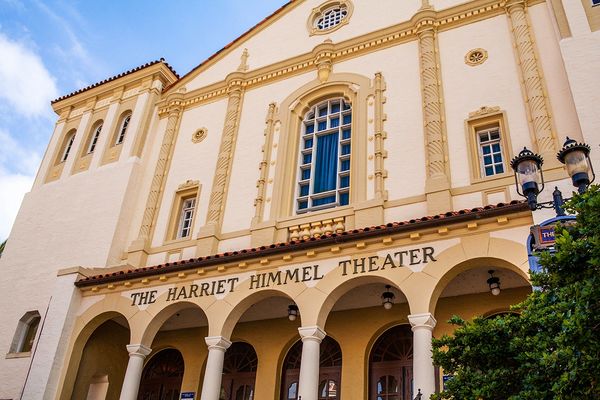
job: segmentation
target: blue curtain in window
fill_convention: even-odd
[[[313,192],[318,193],[336,189],[338,153],[338,132],[326,135],[319,136],[317,140],[317,149],[316,160],[314,171],[314,179]]]

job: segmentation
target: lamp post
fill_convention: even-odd
[[[553,200],[549,202],[537,203],[538,194],[544,190],[544,180],[542,167],[543,163],[543,158],[525,147],[511,162],[511,168],[513,169],[515,177],[515,182],[518,194],[526,198],[530,209],[533,211],[544,208],[554,208],[556,212],[557,216],[565,216],[563,208],[564,201],[561,191],[556,187],[553,193]],[[567,137],[562,149],[558,152],[557,157],[560,162],[566,165],[568,173],[572,180],[574,186],[578,188],[578,193],[584,193],[588,187],[595,179],[595,174],[589,156],[591,150],[589,145],[583,143],[579,143]]]

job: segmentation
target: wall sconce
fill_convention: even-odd
[[[490,278],[487,279],[487,283],[490,289],[491,293],[495,296],[499,295],[501,291],[500,286],[500,279],[497,277],[493,276],[493,275],[495,271],[493,270],[489,270],[488,273],[490,274]]]
[[[390,291],[391,287],[390,285],[386,285],[386,290],[381,296],[383,308],[387,310],[391,309],[394,303],[393,302],[395,295]]]
[[[299,313],[299,310],[297,306],[293,304],[288,306],[288,318],[290,321],[294,321],[296,320]]]

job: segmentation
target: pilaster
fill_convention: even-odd
[[[140,266],[145,264],[148,254],[147,249],[150,243],[152,228],[155,222],[156,216],[169,167],[175,141],[176,141],[181,113],[183,108],[182,103],[183,101],[184,91],[180,90],[169,97],[168,101],[168,119],[153,177],[138,237],[131,245],[129,250],[128,263],[133,266]]]
[[[437,214],[452,209],[452,204],[450,192],[449,164],[447,150],[445,121],[441,83],[440,61],[437,46],[436,13],[426,2],[424,6],[415,17],[415,22],[419,45],[419,49],[423,111],[427,168],[426,191],[429,214]]]
[[[507,0],[505,6],[510,22],[518,65],[522,79],[521,83],[524,94],[529,117],[537,149],[544,159],[547,167],[561,166],[555,156],[558,149],[556,136],[553,131],[548,102],[540,66],[537,58],[533,33],[529,26],[526,10],[526,0]]]
[[[197,253],[198,256],[211,254],[215,254],[218,248],[219,238],[223,216],[227,198],[228,185],[230,178],[238,132],[243,92],[243,74],[239,72],[234,72],[228,78],[228,102],[223,132],[222,134],[210,199],[206,225],[200,229],[198,236]]]

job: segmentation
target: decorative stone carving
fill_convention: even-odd
[[[263,157],[259,165],[260,176],[257,182],[257,196],[254,203],[255,207],[255,214],[254,221],[255,223],[259,222],[263,219],[266,188],[266,182],[269,171],[269,164],[271,157],[271,153],[273,146],[271,146],[274,129],[274,118],[276,110],[276,104],[270,102],[265,122],[266,126],[264,132],[265,139],[262,151],[263,153]]]
[[[388,175],[384,168],[384,159],[388,156],[384,148],[384,140],[387,136],[383,129],[383,124],[386,119],[386,116],[383,111],[383,106],[386,101],[383,93],[386,89],[386,87],[382,74],[379,72],[375,74],[375,114],[374,153],[374,183],[375,199],[387,199],[387,194],[384,183],[384,178]]]
[[[247,63],[249,56],[248,50],[249,49],[245,48],[241,56],[240,64],[238,67],[237,71],[240,72],[244,72],[248,70],[249,68],[248,61]]]
[[[339,217],[332,219],[328,219],[321,221],[292,226],[288,228],[288,238],[290,241],[299,240],[307,240],[311,238],[318,238],[324,235],[335,233],[339,234],[345,231],[345,217]]]
[[[169,106],[168,117],[167,123],[153,177],[144,212],[142,223],[138,237],[138,241],[146,242],[149,238],[152,224],[154,220],[164,180],[167,175],[167,171],[168,161],[171,155],[173,145],[177,136],[177,129],[179,120],[183,107],[183,99],[184,91],[179,91],[172,95],[168,102]]]
[[[525,0],[507,0],[505,5],[512,29],[516,52],[519,60],[518,64],[522,75],[522,83],[526,96],[526,101],[537,144],[538,150],[548,163],[557,163],[555,155],[558,150],[553,132],[547,99],[544,91],[543,80],[537,60],[532,32],[527,19]]]
[[[470,66],[474,66],[482,64],[486,61],[488,57],[488,53],[485,49],[479,48],[475,49],[473,49],[468,52],[465,56],[465,64],[466,64]]]
[[[422,16],[417,23],[417,34],[419,38],[420,60],[422,83],[423,105],[424,124],[427,150],[427,191],[430,192],[449,188],[446,144],[444,136],[444,119],[440,86],[441,79],[438,56],[436,46],[435,14],[431,8],[421,9]]]
[[[224,127],[220,145],[216,168],[209,205],[207,220],[207,224],[218,226],[221,220],[225,202],[226,187],[231,171],[233,156],[239,125],[240,109],[242,93],[242,80],[234,76],[229,82],[228,89],[228,103],[227,107]]]
[[[199,143],[205,139],[207,135],[207,128],[203,127],[194,132],[191,139],[193,143]]]
[[[481,108],[473,112],[470,112],[469,115],[470,118],[484,116],[490,114],[496,113],[500,111],[500,107],[498,106],[490,107],[486,106],[482,106]]]
[[[183,183],[178,186],[178,191],[187,189],[199,186],[199,181],[197,180],[185,180],[187,181]]]

